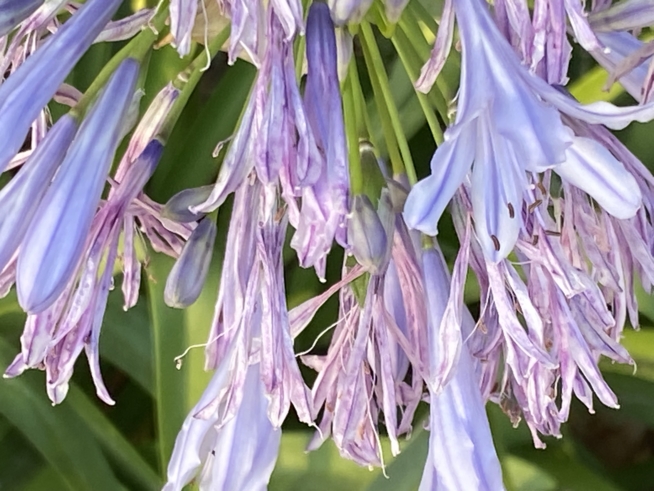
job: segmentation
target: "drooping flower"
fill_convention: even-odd
[[[410,226],[431,235],[437,233],[437,222],[454,193],[461,184],[472,166],[472,197],[476,231],[486,256],[493,261],[499,261],[512,250],[523,223],[523,191],[527,188],[526,172],[542,172],[548,168],[574,175],[579,183],[589,180],[602,183],[597,177],[621,169],[621,164],[609,159],[590,160],[581,156],[586,142],[575,135],[561,120],[561,112],[593,124],[602,123],[612,128],[622,128],[632,121],[645,121],[654,117],[654,105],[620,108],[607,103],[596,103],[583,106],[550,86],[522,65],[493,22],[486,7],[475,0],[455,0],[454,7],[460,27],[463,54],[461,87],[455,124],[447,130],[444,143],[438,148],[432,160],[432,174],[413,188],[406,203],[405,218]],[[633,216],[640,205],[640,195],[636,182],[621,170],[625,187],[616,197],[614,187],[606,192],[612,201],[611,211],[623,217]],[[605,189],[601,187],[588,190],[598,199],[602,199]],[[478,91],[476,87],[490,85],[493,89]]]
[[[64,289],[77,265],[88,235],[108,172],[122,132],[125,116],[132,100],[134,87],[139,70],[138,61],[128,58],[117,69],[93,108],[84,120],[56,176],[44,197],[22,243],[18,262],[17,283],[19,301],[24,310],[31,313],[38,313],[49,307]],[[93,166],[88,165],[88,161],[95,162]]]
[[[72,277],[64,284],[61,292],[44,311],[29,314],[21,340],[22,351],[6,371],[4,376],[16,376],[28,368],[45,368],[47,376],[47,392],[53,403],[59,404],[66,396],[75,361],[84,348],[87,356],[98,395],[106,403],[113,404],[113,400],[104,385],[100,372],[98,342],[108,294],[113,282],[113,266],[118,254],[119,241],[124,222],[130,224],[125,218],[129,214],[129,207],[139,194],[158,163],[163,147],[159,141],[153,140],[131,166],[123,181],[95,215],[81,258],[81,263]]]
[[[320,278],[324,278],[326,256],[335,240],[345,247],[345,217],[348,211],[348,197],[349,181],[347,151],[337,67],[337,57],[334,27],[327,5],[315,2],[310,8],[307,20],[307,53],[308,71],[304,96],[306,112],[318,146],[325,159],[315,183],[302,189],[302,204],[298,222],[292,224],[297,230],[290,244],[297,251],[301,266],[314,266]]]
[[[429,449],[420,487],[420,491],[454,491],[466,489],[475,489],[489,491],[500,491],[504,489],[500,464],[495,450],[473,361],[467,346],[463,346],[453,376],[440,394],[430,390]],[[439,250],[432,248],[422,250],[422,260],[426,300],[429,309],[429,356],[433,366],[437,360],[439,331],[450,295],[450,282],[444,260]],[[460,326],[467,336],[473,331],[472,318],[469,314],[460,319],[466,325]]]

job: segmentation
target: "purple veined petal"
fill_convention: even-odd
[[[638,106],[619,107],[607,102],[600,101],[585,105],[581,104],[567,95],[550,86],[542,80],[536,77],[528,77],[527,81],[541,97],[564,113],[591,124],[602,124],[612,129],[618,130],[623,129],[634,121],[644,123],[654,119],[654,102]]]
[[[457,359],[453,377],[440,394],[430,393],[430,439],[429,452],[420,487],[420,491],[455,491],[471,489],[494,491],[503,490],[501,470],[494,447],[483,402],[468,350],[464,345]],[[429,313],[430,351],[435,354],[437,337],[436,326],[441,326],[450,290],[448,274],[441,253],[436,249],[423,250],[423,270]]]
[[[170,12],[171,32],[175,39],[175,45],[180,56],[185,56],[190,52],[191,36],[197,12],[198,0],[171,0],[170,7]]]
[[[2,270],[11,259],[23,238],[32,219],[55,173],[65,156],[69,146],[73,139],[78,127],[77,120],[65,114],[51,129],[46,137],[38,146],[18,173],[0,192],[0,270]]]
[[[278,20],[282,26],[285,34],[285,41],[291,41],[297,33],[303,33],[304,31],[302,4],[297,0],[271,0],[271,4]]]
[[[102,42],[114,42],[129,39],[139,33],[144,26],[151,20],[155,13],[154,9],[144,8],[133,14],[117,21],[110,21],[95,40],[94,44]]]
[[[488,125],[478,131],[477,154],[472,173],[472,183],[471,198],[477,236],[486,257],[493,262],[498,262],[509,254],[516,243],[522,222],[522,193],[525,186],[525,179],[517,163],[513,159],[509,149],[502,138],[493,135],[492,122],[480,120],[479,125]]]
[[[461,355],[455,376],[439,395],[430,394],[430,428],[429,451],[419,491],[448,491],[471,490],[498,491],[504,490],[501,467],[494,446],[482,398],[476,383],[469,353],[465,349]]]
[[[206,459],[214,444],[216,438],[212,434],[219,415],[216,412],[204,419],[196,417],[196,413],[206,406],[222,392],[228,382],[229,370],[229,364],[223,361],[214,373],[198,402],[187,416],[180,431],[177,435],[172,455],[169,461],[167,471],[167,482],[162,491],[179,491],[193,479],[198,469]]]
[[[117,68],[100,97],[85,119],[58,173],[43,199],[22,243],[18,264],[17,283],[19,301],[24,310],[30,313],[36,313],[43,310],[55,300],[73,274],[86,240],[117,145],[123,119],[129,107],[139,69],[138,61],[128,58]],[[89,160],[96,165],[88,165]]]
[[[436,235],[438,222],[443,212],[457,189],[462,183],[472,164],[475,153],[475,146],[468,143],[476,141],[477,135],[476,128],[472,125],[468,125],[455,137],[447,140],[438,147],[431,161],[431,175],[416,184],[411,190],[405,204],[403,217],[406,223],[410,228],[419,230],[428,235]]]
[[[581,189],[594,198],[607,212],[620,219],[625,219],[633,217],[641,205],[642,198],[640,189],[635,179],[617,159],[603,146],[597,141],[582,137],[576,137],[572,146],[568,149],[566,162],[554,168],[555,172],[568,182]]]
[[[188,240],[168,276],[164,292],[164,300],[168,306],[176,308],[185,308],[193,304],[198,298],[204,285],[211,261],[217,228],[214,220],[209,217],[205,217],[200,221]]]
[[[0,170],[4,170],[11,159],[20,149],[30,126],[41,110],[53,96],[68,74],[121,4],[123,0],[90,0],[49,39],[26,60],[0,87],[0,133],[4,135],[2,148],[0,150]]]
[[[44,0],[5,0],[2,5],[0,11],[0,37],[7,34],[22,21],[34,12],[40,5],[44,3]]]
[[[624,0],[614,4],[609,8],[591,13],[588,19],[592,28],[599,33],[614,31],[626,31],[650,26],[654,24],[654,4],[649,0]]]

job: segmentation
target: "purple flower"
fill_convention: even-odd
[[[499,491],[504,489],[500,464],[494,446],[472,358],[465,345],[458,359],[453,377],[440,393],[430,392],[429,451],[420,487],[421,491],[453,491],[467,489]],[[430,358],[438,353],[437,340],[450,293],[450,282],[444,260],[438,249],[426,249],[422,255],[426,302],[429,307],[429,318]],[[468,315],[465,319],[463,328],[470,334],[474,326],[470,325],[472,318]]]
[[[117,69],[93,108],[85,119],[62,164],[60,169],[43,199],[22,243],[18,262],[17,283],[19,301],[24,310],[30,313],[38,313],[47,308],[60,294],[76,268],[86,241],[105,181],[119,141],[125,116],[132,100],[134,87],[139,69],[138,61],[127,59]],[[96,165],[88,165],[89,160]]]
[[[11,159],[18,152],[24,141],[28,129],[40,111],[53,96],[66,77],[121,4],[121,0],[92,0],[85,3],[75,15],[67,22],[22,64],[0,87],[0,133],[4,134],[2,147],[0,151],[0,170],[4,170]]]
[[[21,340],[22,351],[7,370],[4,376],[15,376],[28,368],[46,368],[48,395],[55,404],[60,403],[66,395],[74,364],[81,351],[85,350],[99,397],[108,404],[114,404],[104,385],[100,372],[98,346],[100,330],[108,293],[113,281],[114,265],[118,252],[118,244],[123,224],[133,225],[133,216],[131,222],[126,218],[132,215],[128,210],[156,167],[163,148],[159,141],[153,140],[130,167],[123,182],[116,186],[115,191],[96,214],[91,228],[89,240],[83,254],[83,261],[73,277],[65,284],[62,292],[48,308],[38,314],[29,314]],[[124,249],[130,246],[126,237]]]
[[[172,0],[170,6],[171,32],[174,36],[177,50],[181,57],[189,54],[191,42],[191,36],[196,16],[198,3],[197,0]]]
[[[636,182],[620,170],[622,165],[596,150],[595,161],[581,154],[585,141],[578,139],[562,121],[559,111],[593,124],[602,123],[612,128],[622,128],[632,121],[645,121],[654,117],[654,105],[620,108],[607,103],[597,103],[583,106],[550,86],[519,63],[511,47],[496,28],[485,5],[475,0],[455,0],[454,5],[460,28],[463,54],[461,87],[455,124],[447,130],[444,143],[437,149],[431,162],[432,175],[417,184],[410,193],[405,207],[405,219],[410,226],[431,235],[437,233],[437,222],[457,188],[463,183],[471,166],[472,196],[476,233],[486,256],[496,262],[505,257],[513,248],[523,223],[523,193],[528,184],[526,172],[541,172],[547,169],[559,170],[579,183],[587,181],[594,183],[588,189],[598,201],[610,202],[609,208],[623,217],[633,216],[639,207],[640,199]],[[624,188],[619,189],[603,178],[617,170],[627,179]],[[489,90],[477,91],[478,86],[490,86]]]
[[[325,157],[319,176],[314,185],[302,188],[302,205],[298,222],[293,224],[297,230],[290,244],[297,251],[302,267],[314,266],[319,276],[324,277],[325,260],[335,238],[341,245],[345,245],[345,217],[347,213],[349,182],[347,151],[338,76],[335,34],[328,7],[324,4],[314,3],[310,7],[307,19],[307,53],[308,71],[304,99],[307,116],[316,139],[317,146]]]

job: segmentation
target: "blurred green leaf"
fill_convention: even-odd
[[[96,439],[87,432],[80,431],[84,426],[69,405],[63,404],[53,408],[46,397],[41,376],[35,372],[23,374],[20,378],[0,381],[0,413],[12,423],[56,470],[70,490],[120,490],[125,488],[115,476]],[[13,348],[0,338],[0,363],[6,366],[14,357]]]

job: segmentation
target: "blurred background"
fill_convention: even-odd
[[[206,342],[218,285],[230,207],[229,201],[219,212],[219,235],[208,282],[198,303],[183,311],[170,309],[163,304],[163,287],[173,261],[143,249],[149,259],[139,305],[124,313],[120,291],[111,293],[101,336],[102,369],[109,391],[118,404],[111,408],[97,400],[85,361],[78,362],[67,400],[54,408],[46,397],[43,373],[31,371],[14,380],[0,380],[0,490],[17,491],[158,490],[164,482],[165,467],[182,420],[201,394],[211,375],[203,371],[203,349],[191,349],[178,369],[173,359],[190,346]],[[573,405],[569,423],[563,427],[564,439],[546,438],[547,450],[535,450],[524,424],[514,428],[496,405],[487,408],[508,491],[654,491],[654,300],[643,291],[640,296],[641,330],[628,330],[623,341],[637,363],[637,370],[603,361],[604,376],[619,398],[621,410],[609,410],[598,403],[592,415],[580,404]],[[211,157],[215,145],[232,135],[256,71],[244,60],[229,68],[220,54],[202,78],[165,150],[163,160],[148,187],[149,194],[161,203],[183,188],[212,183],[221,161]],[[296,421],[292,412],[285,426],[278,463],[269,487],[270,491],[385,490],[417,490],[426,456],[428,435],[422,421],[429,408],[419,409],[412,437],[403,443],[403,452],[393,460],[386,451],[386,477],[380,469],[370,470],[341,459],[330,442],[308,455],[304,450],[313,430]],[[394,97],[419,174],[425,175],[435,146],[410,81],[391,42],[377,33]],[[569,89],[580,101],[611,100],[621,105],[635,102],[616,85],[609,91],[603,90],[607,75],[581,50],[576,50]],[[151,54],[141,107],[144,111],[158,90],[189,63],[167,45]],[[18,351],[24,319],[13,293],[0,302],[0,366],[6,367]],[[289,307],[325,290],[312,271],[300,269],[290,250],[286,260]],[[84,91],[122,43],[95,45],[81,61],[67,82]],[[650,169],[654,169],[654,124],[634,124],[618,136]],[[336,319],[336,298],[328,303],[296,343],[297,353],[309,349],[318,335]],[[438,239],[451,262],[459,244],[450,225],[443,225]],[[343,253],[335,250],[329,260],[328,283],[338,279]],[[457,63],[453,58],[443,74],[451,88],[456,88]],[[465,297],[473,313],[478,307],[478,297],[472,281]],[[119,16],[149,5],[145,0],[125,2]],[[322,337],[312,352],[326,353],[330,335]],[[382,134],[376,119],[375,100],[369,99],[369,116]],[[51,108],[54,119],[63,114],[64,108],[53,102]],[[437,2],[426,6],[436,12],[440,9]],[[312,382],[313,373],[306,369],[307,382]]]

